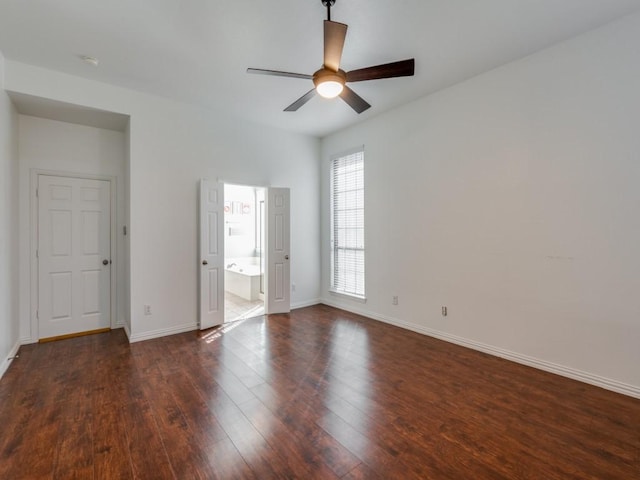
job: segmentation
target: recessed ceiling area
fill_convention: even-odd
[[[17,110],[20,114],[92,127],[124,132],[127,128],[130,116],[122,114],[67,103],[19,93],[15,92],[8,92]]]
[[[231,118],[240,118],[300,133],[323,136],[593,29],[640,9],[640,0],[463,0],[337,0],[331,11],[332,20],[349,25],[341,66],[346,71],[407,58],[416,58],[415,77],[360,82],[357,93],[373,106],[359,115],[338,99],[314,98],[298,112],[283,112],[284,108],[313,87],[310,80],[247,75],[246,67],[265,68],[309,74],[319,69],[323,50],[323,22],[327,13],[320,0],[238,1],[183,2],[167,0],[113,0],[106,2],[79,0],[10,0],[0,3],[0,50],[8,59],[203,106]],[[98,66],[88,64],[79,57],[88,56],[100,59]]]

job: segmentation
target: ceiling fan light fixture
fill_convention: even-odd
[[[346,77],[343,71],[336,72],[326,69],[321,69],[313,75],[313,80],[317,93],[323,97],[329,99],[337,97],[343,91],[345,83]]]
[[[329,80],[321,83],[316,86],[317,93],[325,98],[331,99],[336,97],[343,91],[344,85],[337,81],[333,81]]]

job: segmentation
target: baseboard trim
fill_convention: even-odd
[[[322,299],[321,303],[336,308],[344,310],[405,329],[475,350],[518,363],[579,381],[635,398],[640,398],[640,387],[561,365],[497,347],[425,327],[398,320],[394,318],[381,315],[360,308],[338,304],[328,299]]]
[[[131,343],[131,334],[130,329],[127,323],[126,322],[123,326],[126,336],[130,343]]]
[[[30,337],[24,337],[20,338],[20,344],[23,345],[33,344],[38,342],[36,338],[36,340],[34,340]]]
[[[18,340],[11,349],[5,359],[4,358],[0,367],[0,380],[8,369],[10,365],[17,353],[21,345],[21,341]]]
[[[308,301],[298,302],[297,303],[290,305],[292,310],[304,308],[316,305],[321,303],[321,299],[313,299]]]
[[[132,343],[148,340],[165,336],[172,335],[197,330],[199,325],[196,323],[189,323],[167,328],[144,332],[131,334],[125,326],[125,331],[128,331],[129,342]]]

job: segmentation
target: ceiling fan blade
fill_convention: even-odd
[[[312,98],[316,95],[316,89],[314,88],[301,97],[283,110],[287,112],[292,112],[296,111],[305,104]]]
[[[324,20],[324,66],[329,69],[337,72],[339,69],[340,63],[348,26],[345,24]]]
[[[390,78],[414,75],[415,63],[415,59],[410,59],[354,70],[346,73],[346,82],[354,82],[378,79]]]
[[[247,68],[247,73],[254,74],[270,75],[275,76],[287,77],[305,79],[311,79],[314,77],[311,75],[303,74],[272,70],[251,68]]]
[[[341,98],[359,114],[371,107],[368,103],[347,86],[345,85],[340,95]]]

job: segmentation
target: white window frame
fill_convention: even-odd
[[[362,301],[366,301],[365,278],[365,252],[364,197],[365,193],[364,178],[364,145],[330,157],[329,175],[330,193],[329,199],[330,205],[330,292],[351,297]],[[336,216],[336,208],[337,202],[335,189],[337,183],[335,170],[340,163],[344,167],[347,162],[360,164],[360,178],[356,177],[355,196],[353,190],[338,192],[344,195],[351,194],[351,200],[356,203],[348,210],[356,210],[355,216],[349,219],[357,225],[348,229],[345,225],[345,218],[342,216],[342,223]],[[343,265],[342,275],[337,275],[338,269],[342,266],[335,264],[341,259],[349,258],[344,262],[355,262],[350,265]],[[346,230],[351,230],[350,240],[346,240],[347,234]],[[343,230],[342,237],[337,233],[338,228]],[[343,201],[349,201],[344,196]]]

